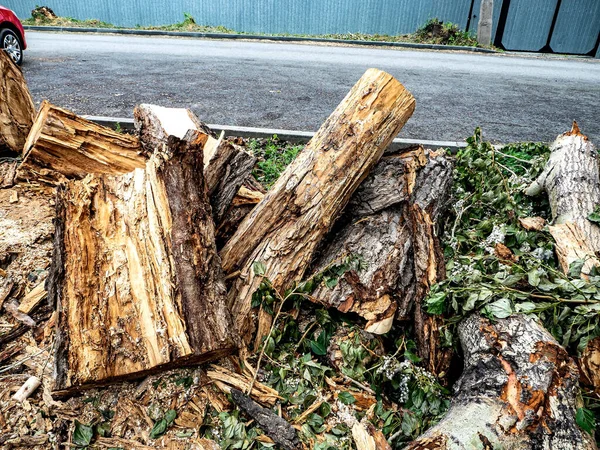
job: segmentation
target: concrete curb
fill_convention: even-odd
[[[95,33],[147,36],[166,36],[196,38],[213,39],[246,40],[261,40],[281,42],[301,42],[334,43],[349,44],[361,46],[386,47],[394,47],[433,50],[467,51],[472,52],[498,54],[499,52],[489,49],[474,47],[397,42],[369,41],[333,39],[291,36],[277,36],[242,34],[216,33],[188,32],[165,31],[159,30],[145,30],[110,28],[87,28],[67,27],[45,26],[32,26],[26,25],[23,29],[34,31]]]
[[[276,129],[233,126],[214,124],[207,124],[213,131],[218,134],[224,131],[226,136],[233,136],[247,138],[259,138],[266,139],[276,135],[283,140],[300,143],[306,143],[314,136],[315,132]],[[395,138],[389,148],[389,150],[398,150],[420,145],[432,149],[446,148],[453,152],[466,147],[466,142],[449,141]],[[114,129],[119,124],[123,130],[132,130],[134,126],[134,119],[126,118],[119,118],[103,116],[92,116],[88,115],[83,117],[104,126]]]

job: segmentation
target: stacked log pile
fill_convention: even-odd
[[[319,284],[307,297],[310,301],[355,316],[373,342],[396,327],[414,327],[419,359],[427,370],[443,379],[448,373],[453,352],[441,345],[441,317],[427,315],[423,302],[432,286],[445,278],[445,266],[439,238],[452,182],[453,160],[444,152],[416,147],[396,153],[383,153],[414,112],[415,99],[392,75],[370,68],[267,193],[250,175],[257,158],[237,144],[216,135],[189,110],[141,104],[134,111],[136,131],[133,135],[118,133],[45,101],[36,115],[21,72],[0,51],[0,146],[14,157],[0,167],[0,227],[0,303],[18,325],[0,337],[0,362],[9,360],[25,348],[10,342],[32,329],[45,346],[38,356],[53,361],[53,370],[31,357],[38,376],[10,386],[24,386],[16,395],[21,403],[42,383],[47,403],[90,389],[190,365],[214,363],[194,376],[230,397],[207,390],[204,397],[190,401],[195,407],[176,419],[189,425],[208,400],[217,411],[231,399],[270,436],[263,442],[291,449],[301,447],[294,427],[272,409],[280,398],[277,391],[260,382],[260,363],[275,317],[261,305],[253,304],[253,294],[268,280],[269,288],[281,293],[351,255],[359,255],[364,270],[347,270],[334,285]],[[493,322],[474,314],[458,326],[465,363],[448,416],[411,444],[409,448],[595,448],[591,438],[575,424],[579,372],[576,363],[536,320],[522,315]],[[529,195],[548,189],[557,221],[553,232],[566,271],[574,258],[587,255],[586,275],[597,263],[597,227],[584,220],[600,201],[597,159],[593,146],[575,129],[557,142],[549,168],[528,191]],[[351,430],[358,448],[390,448],[382,433],[369,424],[356,422]],[[566,163],[566,175],[581,163],[590,177],[585,189],[555,189],[557,172]],[[119,447],[144,448],[127,439],[127,417],[114,417],[112,440],[96,442]],[[597,378],[597,341],[580,362],[586,380],[592,384]],[[361,400],[370,412],[376,406],[376,393],[367,388]],[[41,438],[12,439],[20,445],[41,445]],[[236,363],[226,367],[215,362],[237,353]],[[252,354],[259,354],[257,369],[242,362]],[[214,448],[214,442],[199,440],[197,448]],[[142,383],[133,397],[150,389]],[[36,210],[29,222],[26,209]],[[316,400],[314,411],[327,399]],[[332,389],[342,389],[331,379]],[[581,197],[573,204],[573,192]]]

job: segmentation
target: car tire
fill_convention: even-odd
[[[1,30],[0,37],[0,43],[1,47],[17,65],[21,66],[23,59],[23,45],[21,40],[19,36],[13,31],[9,29]]]

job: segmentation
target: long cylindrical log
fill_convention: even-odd
[[[202,149],[193,130],[183,141],[171,136],[165,146],[166,152],[155,152],[144,168],[119,176],[91,176],[61,185],[58,190],[55,250],[48,285],[50,300],[58,304],[56,371],[56,391],[67,392],[83,387],[103,384],[115,380],[136,377],[162,368],[217,358],[235,350],[237,339],[225,301],[225,286],[214,239],[214,228],[203,180]]]
[[[406,448],[411,450],[494,449],[596,449],[592,438],[578,427],[576,421],[576,402],[578,391],[578,373],[577,366],[567,353],[533,316],[518,315],[492,322],[474,314],[459,325],[459,335],[464,355],[464,371],[455,388],[456,392],[447,415],[436,425]]]
[[[22,179],[36,179],[51,184],[55,184],[66,179],[81,179],[90,174],[123,174],[145,166],[147,158],[142,155],[138,138],[130,135],[117,132],[80,117],[73,113],[44,101],[27,138],[23,154],[23,161],[19,168],[18,177]]]
[[[253,327],[251,317],[251,296],[263,279],[253,273],[252,266],[255,261],[261,261],[266,268],[265,276],[270,279],[276,289],[281,289],[302,278],[320,242],[348,202],[352,194],[382,155],[383,151],[412,115],[416,103],[411,94],[392,76],[376,69],[369,69],[353,88],[290,166],[284,172],[265,197],[245,219],[221,252],[225,272],[230,274],[239,269],[240,275],[234,281],[229,293],[229,301],[241,332],[248,339]]]
[[[35,108],[25,80],[22,73],[21,69],[15,65],[8,55],[4,52],[0,52],[0,149],[7,149],[13,152],[20,153],[22,152],[28,134],[32,126],[35,114]]]

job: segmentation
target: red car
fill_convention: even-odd
[[[1,47],[11,58],[16,64],[21,65],[23,58],[23,52],[26,48],[25,33],[20,21],[12,11],[4,7],[0,6],[0,43]]]

